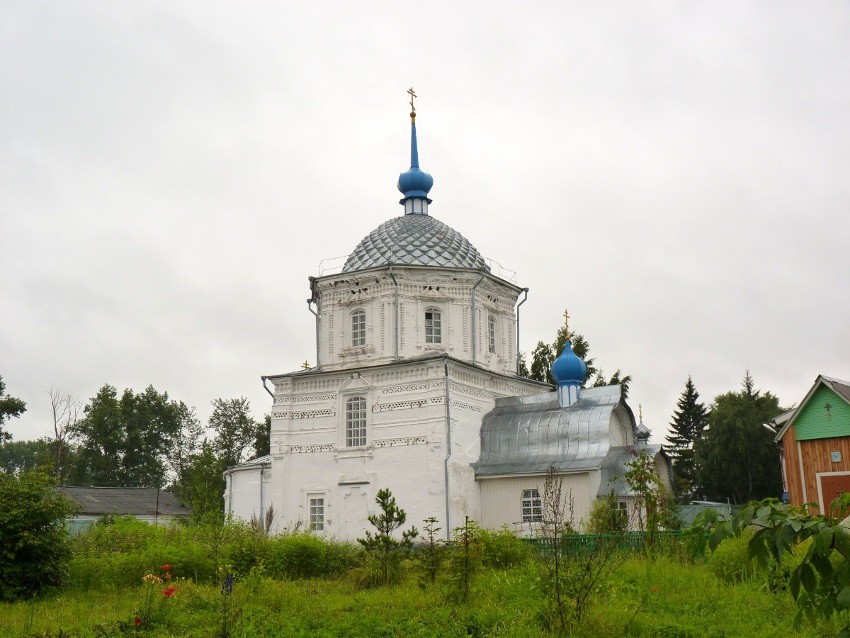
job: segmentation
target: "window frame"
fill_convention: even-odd
[[[542,504],[542,499],[539,492],[539,488],[533,488],[523,489],[521,497],[521,517],[522,523],[542,523],[543,519]]]
[[[367,409],[368,403],[366,395],[357,395],[346,398],[344,405],[344,443],[346,448],[361,448],[366,446],[368,442],[368,426]],[[356,408],[353,402],[358,402]]]
[[[367,324],[366,311],[362,308],[357,308],[350,313],[350,326],[351,334],[350,343],[351,347],[365,347],[367,336]]]
[[[442,309],[435,307],[427,307],[424,312],[425,342],[426,345],[442,345]]]
[[[328,523],[327,516],[327,497],[325,493],[311,493],[306,496],[307,504],[307,529],[312,532],[325,532]]]
[[[495,316],[489,313],[487,322],[488,332],[488,349],[489,353],[494,354],[496,353],[497,331],[497,322]]]

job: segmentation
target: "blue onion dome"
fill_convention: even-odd
[[[567,340],[564,348],[561,353],[552,364],[551,369],[551,373],[557,385],[580,385],[584,382],[587,372],[587,366],[584,361],[574,354],[571,347],[571,342]]]
[[[433,185],[433,179],[431,175],[423,171],[418,167],[412,167],[407,171],[400,174],[397,185],[398,190],[404,194],[404,198],[417,197],[427,198],[428,193]]]
[[[403,193],[404,198],[399,202],[403,204],[408,198],[424,198],[430,204],[431,200],[427,198],[428,193],[432,187],[434,181],[431,175],[421,170],[419,166],[417,138],[415,120],[415,112],[411,112],[411,165],[409,170],[400,174],[397,184],[398,190]]]

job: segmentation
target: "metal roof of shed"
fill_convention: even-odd
[[[625,411],[633,436],[636,426],[634,416],[626,403],[622,401],[620,385],[581,389],[580,398],[573,405],[563,408],[559,405],[556,392],[497,399],[495,408],[484,417],[481,429],[481,451],[479,459],[473,465],[477,478],[517,474],[543,474],[552,466],[560,472],[597,470],[612,464],[619,466],[609,455],[614,448],[610,439],[610,424],[613,412],[619,407]]]
[[[191,514],[191,510],[181,504],[173,494],[154,488],[96,487],[67,487],[56,487],[55,490],[80,505],[78,515],[96,515],[167,516],[187,516]]]

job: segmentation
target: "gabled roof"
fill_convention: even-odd
[[[619,407],[625,410],[633,437],[636,426],[633,414],[621,397],[621,387],[616,385],[582,389],[578,400],[569,407],[560,407],[556,392],[497,399],[495,408],[482,419],[480,456],[473,466],[477,478],[515,474],[543,474],[553,465],[559,472],[585,471],[602,469],[613,447],[610,435],[611,414]]]
[[[191,510],[181,504],[173,494],[155,488],[93,487],[56,487],[55,490],[79,505],[78,515],[99,515],[164,516],[187,516],[191,514]]]
[[[775,442],[779,442],[784,436],[786,432],[820,386],[824,385],[834,392],[850,405],[850,382],[836,378],[823,375],[819,375],[810,389],[804,398],[796,408],[780,415],[775,418],[772,422],[781,428],[774,438]]]

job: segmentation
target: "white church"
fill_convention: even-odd
[[[579,525],[596,497],[615,491],[621,508],[634,499],[622,478],[636,449],[643,448],[654,458],[661,480],[670,486],[670,464],[661,447],[648,444],[649,430],[637,422],[618,385],[583,389],[586,366],[567,346],[552,366],[557,388],[518,376],[518,312],[529,291],[496,274],[467,238],[429,214],[432,177],[419,168],[415,114],[411,97],[411,166],[398,180],[404,214],[382,223],[355,246],[340,272],[308,278],[316,330],[316,366],[292,372],[261,377],[272,398],[271,454],[228,469],[226,473],[225,510],[238,519],[262,518],[273,508],[273,529],[298,528],[342,540],[363,536],[379,489],[389,488],[413,525],[433,516],[447,536],[469,516],[487,528],[509,527],[519,533],[532,533],[541,519],[544,475],[554,465],[574,499],[574,522]]]

